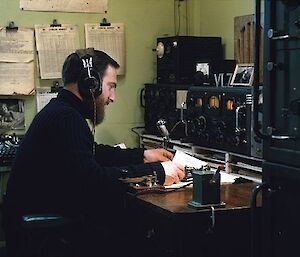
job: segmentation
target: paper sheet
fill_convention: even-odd
[[[189,186],[192,187],[192,181],[180,181],[179,183],[175,183],[171,185],[167,186],[165,186],[165,188],[170,189],[178,189]]]
[[[238,174],[233,174],[220,171],[222,172],[220,172],[221,178],[221,184],[231,184],[236,181],[234,180],[240,177]]]
[[[34,33],[33,29],[21,28],[17,30],[7,30],[0,26],[0,95],[26,95],[33,94],[35,86],[34,83]]]
[[[192,156],[181,151],[177,150],[173,159],[173,163],[174,162],[178,163],[184,166],[196,168],[201,168],[207,166],[208,164],[207,162],[200,160]],[[230,184],[234,182],[236,178],[241,177],[237,174],[231,174],[224,172],[220,171],[221,179],[221,184]],[[182,182],[179,182],[179,183],[168,186],[165,188],[180,188],[185,186],[190,183],[190,181],[186,182],[186,181]]]
[[[29,0],[20,0],[20,8],[24,10],[48,11],[74,12],[95,13],[103,13],[107,12],[108,8],[108,0],[33,0],[35,1]]]
[[[98,50],[101,50],[107,53],[119,63],[120,67],[117,74],[120,75],[125,75],[125,28],[123,23],[113,23],[109,26],[101,26],[96,23],[92,24],[85,24],[86,47],[92,47]]]
[[[14,30],[10,31],[3,27],[0,27],[0,62],[24,62],[28,63],[34,60],[34,33],[33,29],[22,28],[18,28],[18,30]]]
[[[43,79],[50,79],[61,78],[61,71],[65,58],[70,54],[80,48],[79,35],[78,29],[77,25],[63,24],[61,26],[57,26],[53,27],[50,25],[35,25],[36,41],[36,45],[38,53],[40,73],[40,77]]]
[[[177,150],[173,159],[173,162],[175,162],[184,166],[185,168],[185,166],[193,168],[197,168],[199,169],[208,165],[208,163],[192,156],[181,151]]]
[[[236,174],[231,174],[224,172],[220,172],[221,180],[221,184],[223,185],[227,184],[231,184],[235,182],[235,179],[239,178],[240,176]],[[179,181],[181,182],[177,183],[167,186],[165,186],[165,188],[170,189],[179,189],[187,186],[192,187],[192,181]]]
[[[55,93],[51,92],[51,88],[50,87],[48,88],[37,88],[36,100],[37,102],[37,112],[41,111],[49,102],[52,98],[56,98],[58,93]]]
[[[29,95],[34,94],[34,66],[33,62],[27,63],[0,63],[0,95]]]

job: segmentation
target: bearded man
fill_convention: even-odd
[[[124,149],[98,144],[94,140],[95,127],[103,121],[106,107],[116,100],[117,71],[119,64],[106,53],[89,48],[76,51],[67,57],[62,68],[63,89],[59,92],[57,98],[53,99],[36,115],[26,133],[18,149],[9,179],[7,189],[6,204],[6,236],[9,256],[24,256],[24,238],[22,234],[21,217],[26,214],[55,213],[68,217],[81,216],[85,222],[84,230],[77,233],[84,233],[87,242],[80,242],[83,246],[85,256],[117,256],[122,249],[112,245],[125,242],[124,238],[117,240],[123,233],[121,224],[126,222],[124,215],[114,206],[122,202],[119,197],[125,192],[119,178],[149,175],[156,175],[160,184],[169,185],[177,182],[184,177],[183,167],[172,162],[173,154],[163,149],[152,149],[146,150],[141,148],[129,149]]]

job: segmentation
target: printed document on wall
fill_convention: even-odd
[[[33,29],[28,28],[8,29],[1,27],[0,28],[0,95],[26,95],[34,93],[34,33]]]
[[[58,93],[56,92],[51,92],[51,87],[44,87],[42,88],[37,88],[36,92],[36,96],[37,112],[41,111],[50,101],[51,99],[56,98]]]
[[[92,47],[97,50],[101,50],[107,53],[113,58],[120,64],[120,68],[118,70],[118,75],[125,75],[125,29],[123,23],[113,23],[109,26],[102,26],[96,23],[94,24],[85,24],[86,47]]]
[[[108,0],[33,0],[20,0],[20,8],[23,10],[47,11],[73,12],[94,13],[106,13],[108,9]]]
[[[63,24],[58,26],[46,25],[35,25],[36,45],[38,53],[40,78],[45,79],[50,79],[61,78],[61,71],[65,58],[71,53],[80,48],[79,38],[79,34],[77,25]]]

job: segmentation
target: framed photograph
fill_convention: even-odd
[[[252,63],[245,63],[243,64],[237,64],[234,71],[230,85],[233,86],[252,86],[254,74],[254,64]]]
[[[209,62],[205,62],[199,61],[200,62],[196,62],[196,64],[195,83],[198,84],[209,85],[210,79],[210,64]]]
[[[24,102],[23,100],[15,99],[0,99],[0,131],[3,130],[24,129],[25,127],[24,106]]]

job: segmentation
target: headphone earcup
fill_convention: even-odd
[[[93,98],[92,97],[91,93],[96,97],[100,95],[102,92],[102,85],[100,77],[98,72],[92,68],[91,67],[89,71],[90,73],[89,75],[87,69],[82,70],[78,80],[78,85],[79,91],[82,97],[83,97],[87,99]]]

